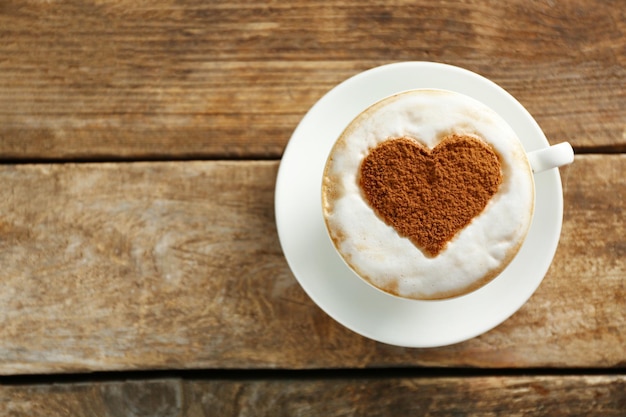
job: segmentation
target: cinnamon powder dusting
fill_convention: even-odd
[[[359,184],[367,201],[381,219],[396,230],[400,235],[409,239],[429,256],[435,256],[443,250],[451,239],[481,213],[502,182],[501,165],[497,154],[488,144],[471,136],[454,134],[446,137],[432,150],[407,137],[384,141],[370,151],[361,163],[359,179]]]

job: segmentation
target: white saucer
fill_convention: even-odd
[[[378,100],[395,93],[413,88],[435,88],[451,90],[471,96],[494,109],[513,127],[528,152],[549,146],[547,139],[535,121],[519,102],[496,84],[472,72],[449,65],[426,62],[404,62],[378,67],[361,73],[343,82],[331,90],[312,107],[295,130],[284,152],[277,178],[275,200],[275,211],[278,234],[288,264],[302,287],[315,303],[334,319],[358,334],[383,343],[406,347],[438,347],[464,341],[490,330],[504,321],[514,313],[529,299],[541,282],[553,259],[561,231],[563,205],[561,181],[558,168],[535,174],[536,202],[534,218],[527,238],[516,258],[495,280],[475,292],[454,299],[438,301],[423,301],[400,299],[378,291],[363,281],[348,268],[335,250],[325,228],[321,207],[321,180],[326,159],[335,140],[351,120],[361,111]]]

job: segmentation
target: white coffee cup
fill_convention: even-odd
[[[452,298],[472,292],[494,279],[512,260],[521,246],[532,221],[534,205],[534,174],[573,162],[573,149],[566,142],[543,149],[527,153],[511,128],[496,112],[476,100],[455,92],[430,89],[417,89],[393,95],[377,102],[359,114],[342,133],[331,151],[326,165],[322,190],[323,212],[328,232],[340,256],[354,272],[372,286],[386,293],[403,298],[426,300]],[[502,164],[503,183],[481,213],[455,235],[440,254],[431,257],[386,222],[363,196],[363,190],[358,187],[359,168],[363,159],[378,145],[399,138],[408,138],[432,151],[450,133],[475,136],[496,151]]]

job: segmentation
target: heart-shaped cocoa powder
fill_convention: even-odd
[[[474,217],[481,213],[502,182],[501,166],[498,156],[488,144],[471,136],[449,135],[431,150],[409,138],[390,139],[381,143],[371,150],[361,163],[359,184],[369,204],[383,221],[394,228],[402,236],[408,238],[428,255],[436,257],[456,234],[470,223]]]

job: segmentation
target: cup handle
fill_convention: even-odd
[[[534,173],[538,173],[546,170],[563,166],[572,163],[574,159],[574,152],[572,146],[567,142],[564,142],[545,148],[540,149],[527,153],[528,160]]]

